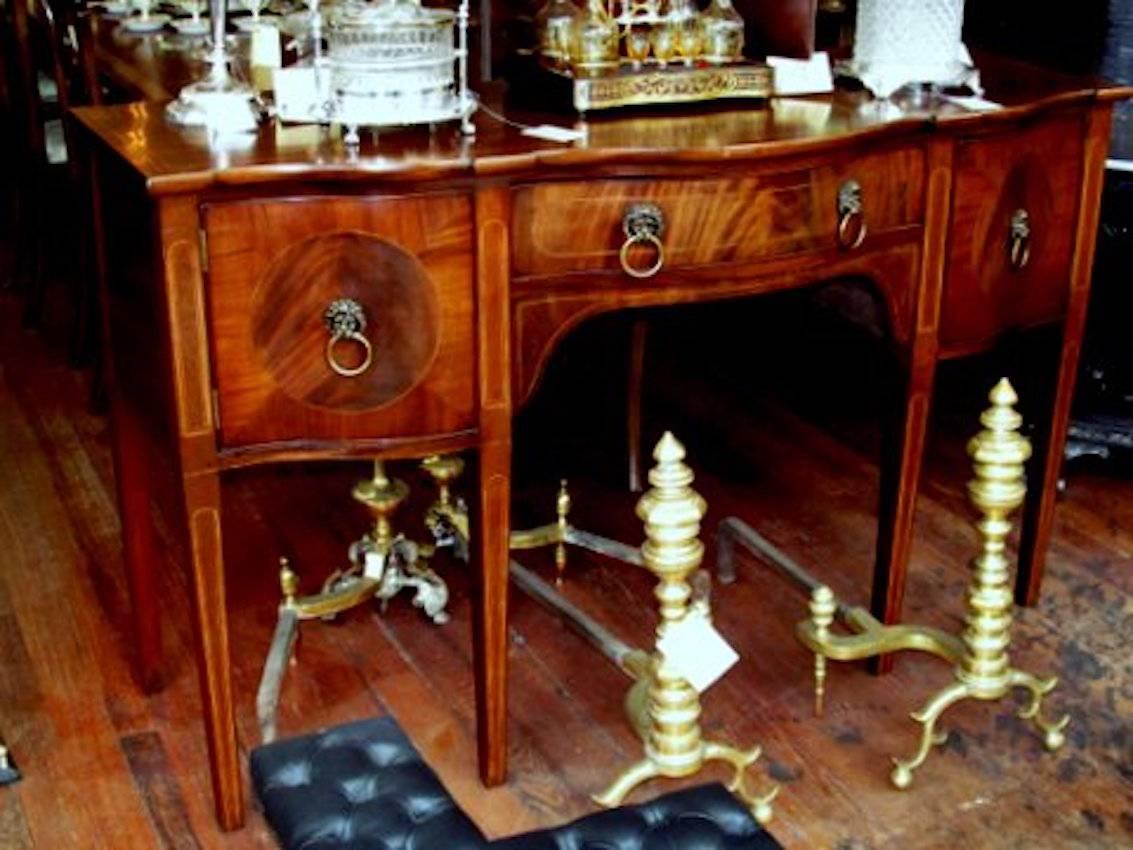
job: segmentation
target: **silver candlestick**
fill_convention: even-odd
[[[209,0],[212,31],[212,43],[206,60],[209,68],[204,78],[184,87],[176,100],[168,105],[166,112],[169,119],[179,125],[206,128],[215,133],[244,132],[255,130],[262,115],[256,93],[248,84],[233,78],[229,66],[230,58],[225,48],[226,26],[226,0]]]

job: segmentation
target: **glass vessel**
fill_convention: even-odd
[[[568,66],[570,62],[572,40],[583,19],[583,11],[571,0],[548,0],[536,16],[536,29],[539,41],[539,51],[542,57],[556,67]]]
[[[586,72],[607,71],[617,67],[619,60],[619,30],[617,24],[607,11],[602,0],[588,0],[587,9],[576,29],[573,42],[572,63],[575,69]]]
[[[639,69],[649,56],[650,50],[650,41],[649,30],[644,27],[632,27],[625,34],[624,39],[626,55],[635,69]]]
[[[650,40],[652,52],[658,64],[664,66],[673,58],[675,51],[675,31],[666,21],[653,26],[650,31]]]
[[[336,118],[344,124],[379,126],[443,120],[458,108],[454,62],[458,58],[453,41],[454,14],[451,10],[421,6],[418,0],[351,0],[334,6],[324,22],[327,44],[325,64],[330,74],[330,89]]]
[[[901,83],[945,83],[953,81],[964,69],[961,38],[964,0],[858,0],[854,53],[854,65],[861,74],[885,80],[894,88]]]
[[[702,23],[692,0],[671,0],[669,13],[666,17],[666,25],[671,29],[673,40],[673,51],[676,56],[682,58],[686,66],[690,66],[702,54],[704,42]]]
[[[713,0],[701,16],[704,42],[703,55],[710,63],[721,64],[736,61],[741,58],[744,45],[744,23],[742,18],[733,6],[731,0]]]

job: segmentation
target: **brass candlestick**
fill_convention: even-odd
[[[843,606],[828,589],[743,522],[731,517],[722,523],[718,547],[722,581],[734,579],[732,548],[737,543],[769,561],[811,592],[809,619],[799,623],[796,632],[800,641],[815,654],[815,712],[821,714],[826,682],[826,660],[857,660],[903,650],[927,652],[955,664],[955,680],[932,697],[911,717],[922,725],[921,743],[911,759],[895,759],[890,779],[897,788],[906,789],[934,746],[944,743],[946,734],[936,732],[936,724],[946,709],[965,699],[997,701],[1019,686],[1032,695],[1017,715],[1032,722],[1042,734],[1045,747],[1052,751],[1062,746],[1068,715],[1053,723],[1040,717],[1042,699],[1056,687],[1057,678],[1043,679],[1011,666],[1008,652],[1013,606],[1005,541],[1011,529],[1010,515],[1021,505],[1025,494],[1024,464],[1032,452],[1029,442],[1018,433],[1022,418],[1014,409],[1018,397],[1005,378],[990,393],[991,406],[980,416],[984,429],[969,442],[968,451],[974,463],[975,476],[968,486],[970,498],[982,515],[977,525],[981,538],[981,550],[972,563],[973,576],[967,595],[966,628],[959,637],[928,626],[882,624],[864,608]],[[829,632],[836,617],[854,633],[848,635]]]
[[[384,554],[388,551],[393,539],[391,520],[392,515],[408,496],[409,490],[405,483],[397,479],[391,479],[386,475],[383,461],[375,459],[373,478],[361,481],[352,490],[353,498],[368,508],[374,516],[374,528],[370,537],[374,550]]]
[[[420,545],[394,532],[391,518],[410,493],[406,483],[388,476],[382,460],[375,460],[372,478],[359,482],[352,490],[353,497],[373,514],[373,529],[349,547],[349,568],[334,571],[325,579],[320,593],[304,596],[298,595],[299,578],[286,559],[280,559],[281,600],[276,628],[270,645],[257,694],[257,714],[264,742],[275,739],[276,719],[283,678],[293,652],[299,621],[317,618],[330,620],[347,610],[377,598],[383,607],[404,588],[414,588],[413,602],[436,624],[448,622],[446,608],[449,595],[446,583],[423,560],[437,547]],[[426,513],[425,521],[439,546],[451,545],[456,555],[467,559],[468,519],[462,500],[452,498],[451,483],[460,475],[464,464],[458,457],[429,457],[421,464],[438,485],[438,496]]]
[[[467,507],[461,499],[454,499],[451,494],[451,484],[463,473],[464,461],[457,455],[433,455],[421,461],[421,468],[432,478],[437,489],[437,497],[427,510],[424,521],[438,548],[451,547],[456,557],[465,562],[469,560],[469,546],[470,538],[469,517]]]
[[[708,761],[723,761],[735,768],[730,788],[751,805],[755,817],[765,824],[771,817],[771,802],[779,791],[777,786],[760,797],[746,788],[746,769],[761,756],[760,746],[744,751],[730,745],[703,740],[699,720],[701,709],[698,691],[676,671],[658,647],[655,652],[643,718],[630,718],[645,735],[645,757],[622,773],[605,791],[593,798],[603,806],[615,807],[639,784],[659,777],[680,778],[699,772]],[[702,497],[691,488],[693,473],[683,462],[685,450],[671,433],[666,432],[653,453],[657,463],[648,476],[653,487],[638,501],[637,514],[645,523],[646,542],[642,546],[643,563],[659,580],[655,593],[660,605],[660,622],[657,628],[658,644],[690,614],[690,575],[700,566],[705,550],[697,535],[707,506]]]

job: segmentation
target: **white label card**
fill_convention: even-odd
[[[801,95],[833,92],[833,77],[829,57],[826,52],[820,50],[807,59],[797,59],[773,56],[767,57],[767,62],[774,70],[774,94],[779,95]]]
[[[364,553],[363,574],[366,579],[367,578],[380,581],[385,570],[386,558],[377,552],[372,551],[368,551]]]
[[[947,96],[946,99],[950,102],[970,111],[978,112],[997,111],[1004,108],[1001,104],[978,96]]]
[[[669,627],[665,636],[657,644],[666,662],[701,694],[719,679],[739,660],[739,656],[704,615],[693,612],[675,626]]]
[[[584,140],[586,136],[585,131],[544,124],[539,126],[527,127],[521,130],[522,135],[554,142],[566,143]]]
[[[273,68],[280,68],[282,64],[280,37],[279,30],[274,26],[266,23],[262,23],[252,31],[250,56],[251,56],[250,64],[254,66]]]

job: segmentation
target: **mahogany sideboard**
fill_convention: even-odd
[[[233,711],[220,514],[222,474],[251,464],[337,457],[406,457],[465,450],[478,452],[474,554],[479,571],[474,638],[480,772],[488,785],[506,779],[507,577],[512,414],[530,396],[556,343],[580,322],[603,311],[749,296],[846,277],[867,281],[883,305],[903,380],[883,464],[873,610],[888,623],[899,618],[935,366],[939,360],[985,349],[1007,330],[1061,321],[1063,340],[1049,417],[1040,425],[1020,557],[1019,600],[1034,600],[1041,575],[1088,297],[1112,102],[1131,92],[980,55],[987,96],[1003,108],[979,112],[951,102],[904,106],[852,92],[721,110],[614,117],[589,123],[586,142],[566,145],[533,139],[481,112],[474,141],[447,130],[388,133],[350,153],[334,132],[276,125],[212,149],[203,136],[168,125],[157,102],[77,110],[92,180],[118,486],[142,680],[155,682],[161,661],[154,577],[156,546],[151,504],[171,495],[189,543],[200,677],[218,821],[227,829],[241,825],[245,805]],[[324,310],[339,297],[356,300],[367,316],[374,364],[358,376],[342,376],[328,364]],[[657,274],[639,278],[621,268],[627,208],[644,202],[661,209],[660,256],[644,237],[626,253],[639,275],[659,261]],[[497,100],[493,106],[521,124],[570,119],[508,110]]]

